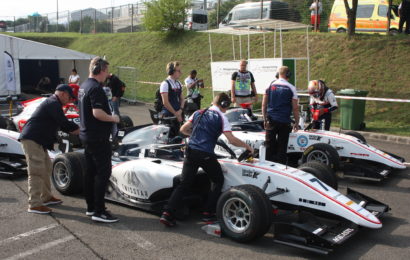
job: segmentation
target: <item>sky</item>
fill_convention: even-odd
[[[93,7],[91,8],[103,8],[113,6],[118,6],[131,3],[135,3],[139,0],[1,0],[0,9],[0,20],[13,20],[13,16],[17,17],[25,17],[34,13],[37,12],[40,14],[55,13],[57,12],[57,1],[58,3],[58,11],[71,11]]]

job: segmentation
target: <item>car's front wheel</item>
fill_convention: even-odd
[[[232,239],[239,242],[247,242],[258,238],[264,235],[269,229],[273,220],[272,209],[272,205],[264,191],[257,187],[252,185],[241,185],[232,188],[222,194],[217,203],[217,215],[223,233]]]
[[[338,189],[338,182],[337,177],[333,170],[331,169],[326,165],[319,162],[313,161],[305,163],[297,168],[301,170],[309,173],[316,177],[318,179],[326,184],[336,190]]]
[[[61,193],[65,195],[71,195],[80,193],[82,191],[83,181],[83,171],[84,167],[82,167],[83,163],[79,158],[79,156],[75,153],[67,153],[59,155],[54,159],[52,177],[52,181],[55,188]]]
[[[330,145],[325,143],[317,143],[308,147],[304,152],[302,158],[302,162],[304,163],[313,161],[317,161],[324,164],[328,166],[333,170],[335,171],[339,169],[339,163],[340,159],[338,153],[336,149]]]

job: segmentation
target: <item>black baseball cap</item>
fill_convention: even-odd
[[[61,84],[56,87],[56,91],[60,91],[67,92],[70,96],[71,98],[76,99],[76,98],[72,90],[72,89],[69,85],[65,84]]]

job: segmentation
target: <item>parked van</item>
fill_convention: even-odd
[[[207,10],[199,9],[189,9],[187,13],[188,13],[187,19],[185,25],[185,29],[192,30],[207,30],[208,28],[208,14]]]
[[[356,19],[356,32],[367,33],[385,33],[388,25],[387,13],[388,11],[388,0],[360,0],[358,3]],[[341,33],[347,31],[347,16],[345,6],[343,0],[335,0],[335,1],[330,14],[328,27],[330,32],[337,32]],[[394,34],[398,32],[399,24],[399,18],[395,12],[391,12],[391,19],[390,32]],[[349,4],[351,7],[351,0],[349,0]]]
[[[246,21],[252,21],[261,19],[261,2],[246,2],[248,3],[239,4],[233,7],[233,8],[221,22],[219,25],[219,28],[230,26],[231,27],[245,22]],[[264,1],[263,4],[262,19],[266,20],[271,19],[287,20],[291,20],[291,12],[288,3],[279,1]]]

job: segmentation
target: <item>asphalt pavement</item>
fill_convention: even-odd
[[[263,238],[248,244],[236,243],[225,237],[220,238],[208,235],[202,231],[198,212],[193,212],[188,220],[181,222],[174,228],[166,228],[159,223],[157,215],[117,204],[107,203],[108,208],[121,220],[117,223],[109,224],[95,223],[85,215],[85,200],[79,196],[72,197],[63,196],[54,190],[56,196],[63,199],[64,203],[54,207],[51,216],[27,213],[27,178],[0,179],[0,249],[0,259],[259,259],[391,259],[408,259],[410,254],[410,168],[389,174],[387,179],[379,183],[343,179],[339,179],[339,190],[343,193],[349,187],[387,204],[392,208],[391,213],[382,219],[383,226],[380,230],[363,229],[354,237],[337,249],[329,256],[319,256],[309,252],[274,244],[272,232],[267,233]],[[380,149],[392,152],[410,161],[409,144],[366,137],[369,143]],[[148,110],[149,106],[145,104],[121,106],[122,113],[131,117],[136,125],[151,122]]]

